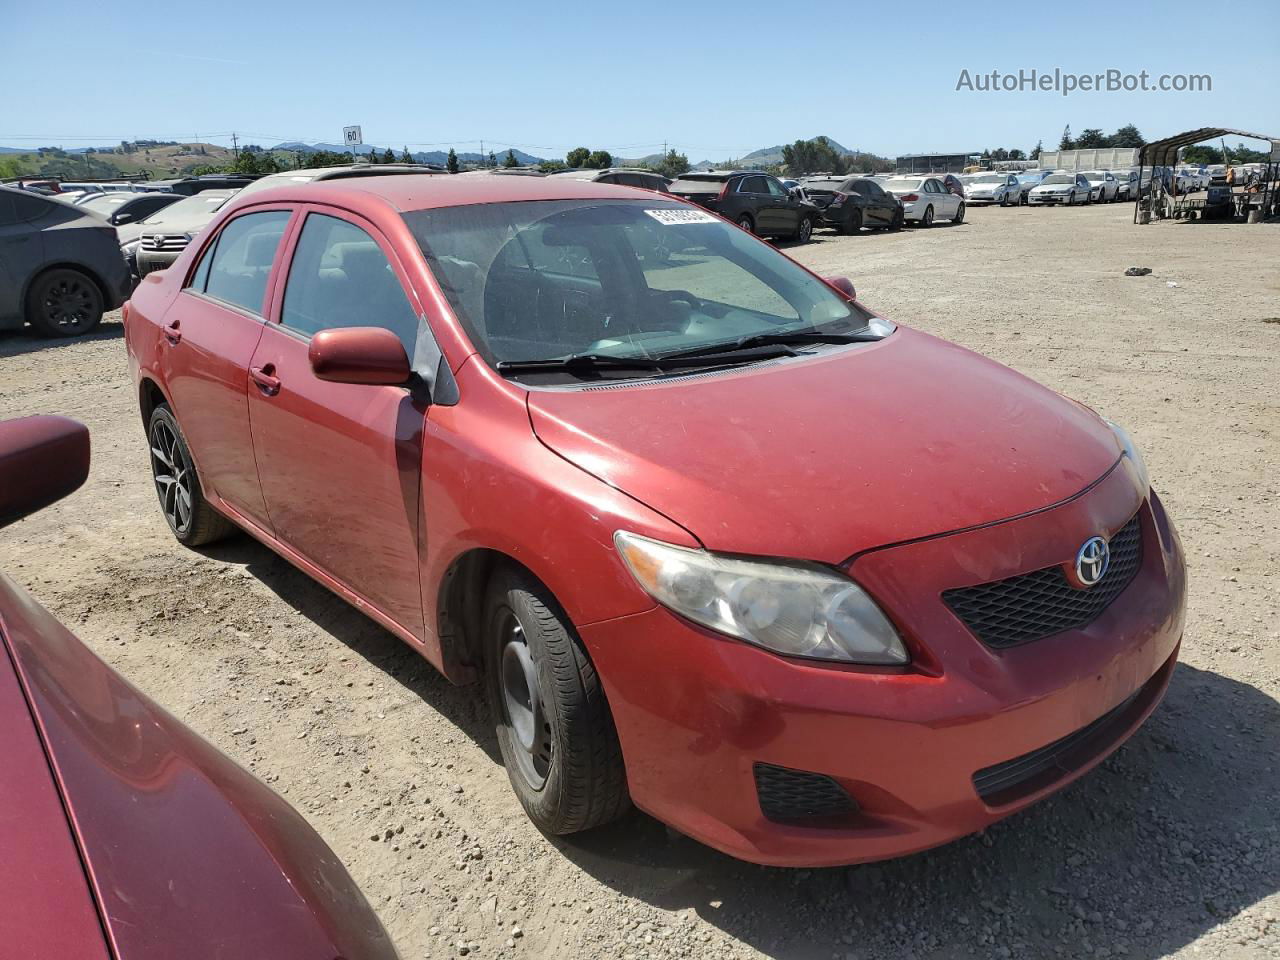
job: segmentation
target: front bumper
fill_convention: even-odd
[[[1043,204],[1047,205],[1054,204],[1066,204],[1070,202],[1070,194],[1039,194],[1031,193],[1028,198],[1029,205]]]
[[[935,846],[977,831],[1063,787],[1099,762],[1131,734],[1158,704],[1172,673],[1184,623],[1185,575],[1180,543],[1155,494],[1142,504],[1123,464],[1084,495],[1041,513],[961,533],[868,552],[851,563],[851,572],[895,621],[914,655],[910,669],[879,669],[785,659],[702,629],[661,608],[584,627],[582,635],[603,679],[625,757],[631,794],[639,808],[712,847],[747,861],[790,866],[836,865],[889,858]],[[942,602],[941,590],[1000,578],[1070,560],[1079,544],[1101,530],[1113,534],[1137,511],[1141,518],[1144,560],[1132,583],[1091,624],[1013,648],[993,650],[976,639]],[[839,785],[858,805],[851,813],[789,822],[772,821],[763,814],[755,778],[756,764],[820,774]],[[974,777],[1075,734],[1114,710],[1113,715],[1039,776],[993,798],[979,796]]]
[[[175,250],[151,250],[139,248],[135,255],[136,272],[140,279],[152,272],[166,269],[176,261],[183,251],[179,249]]]

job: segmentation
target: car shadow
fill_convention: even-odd
[[[972,837],[902,859],[852,867],[798,870],[757,866],[718,853],[637,812],[610,826],[568,837],[547,838],[569,861],[618,894],[675,913],[694,913],[727,936],[779,960],[951,960],[960,954],[998,957],[1107,956],[1154,960],[1196,941],[1206,932],[1280,890],[1280,770],[1273,747],[1280,739],[1280,703],[1249,684],[1183,664],[1175,671],[1168,694],[1154,715],[1117,753],[1065,791]],[[202,550],[210,559],[241,566],[304,617],[423,700],[483,749],[496,765],[502,761],[479,687],[454,687],[414,650],[256,541],[244,535]]]
[[[481,748],[495,764],[502,765],[502,759],[481,686],[475,685],[460,687],[448,682],[425,658],[407,644],[246,533],[197,550],[217,562],[240,566],[321,631],[334,637],[354,653],[398,682],[408,691],[430,705]]]
[[[87,342],[118,339],[124,336],[124,324],[118,319],[104,319],[100,325],[89,333],[79,337],[63,338],[43,337],[36,334],[28,327],[18,330],[0,332],[0,357],[16,356],[24,354],[41,352]]]
[[[691,910],[726,934],[780,960],[825,960],[829,957],[942,960],[973,951],[984,956],[1082,955],[1101,949],[1136,960],[1164,957],[1280,889],[1280,843],[1274,813],[1280,803],[1280,770],[1270,749],[1280,738],[1280,703],[1252,686],[1181,664],[1162,707],[1115,756],[1062,793],[973,837],[900,860],[845,868],[794,870],[748,865],[713,851],[640,814],[597,831],[553,841],[572,862],[620,893],[671,911]]]

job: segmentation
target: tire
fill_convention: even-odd
[[[1069,195],[1067,205],[1071,206],[1076,205],[1076,194],[1073,190]]]
[[[927,228],[932,226],[934,218],[934,213],[933,208],[930,204],[926,209],[925,213],[920,222],[920,226]]]
[[[902,210],[898,208],[895,212],[888,229],[892,231],[899,231],[903,228],[904,222],[904,214]]]
[[[232,523],[212,508],[204,497],[200,480],[183,433],[176,419],[167,405],[156,406],[150,417],[147,433],[153,477],[164,516],[176,539],[185,546],[198,547],[224,538],[237,530]]]
[[[579,832],[620,818],[631,808],[620,746],[601,682],[565,614],[547,589],[528,573],[512,567],[500,567],[490,581],[485,602],[484,626],[485,682],[500,749],[514,792],[533,823],[546,834],[561,835]]]
[[[67,338],[81,336],[91,331],[100,323],[104,310],[102,293],[95,282],[83,272],[70,268],[58,268],[44,273],[36,279],[29,290],[27,300],[27,320],[39,334],[49,337]]]
[[[844,235],[854,235],[861,231],[863,224],[863,218],[861,210],[856,209],[841,223],[839,232]]]
[[[951,221],[952,225],[959,225],[963,223],[964,219],[966,206],[963,200],[958,206],[956,212]]]
[[[807,243],[812,239],[813,225],[813,220],[809,217],[805,217],[801,219],[796,231],[795,240],[802,244]]]
[[[742,214],[735,221],[739,227],[749,233],[755,234],[754,222],[749,214]]]
[[[1020,206],[1029,206],[1029,191],[1020,194],[1020,198],[1019,203]]]

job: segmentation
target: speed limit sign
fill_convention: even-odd
[[[347,126],[343,128],[345,144],[349,146],[359,145],[363,144],[361,127],[358,125],[354,126]]]

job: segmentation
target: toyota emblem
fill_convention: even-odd
[[[1075,562],[1075,572],[1077,581],[1085,587],[1095,586],[1105,575],[1110,565],[1110,552],[1108,542],[1101,537],[1095,536],[1086,541],[1078,551]]]

